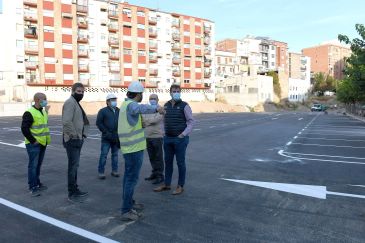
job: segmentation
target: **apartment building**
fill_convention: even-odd
[[[215,53],[215,60],[216,74],[219,79],[223,79],[234,75],[239,73],[239,63],[237,62],[237,58],[236,53],[227,51],[222,51],[216,50]]]
[[[54,92],[60,92],[56,87],[65,88],[76,82],[80,82],[89,87],[97,89],[126,88],[132,80],[139,80],[148,88],[165,88],[170,86],[172,82],[180,82],[183,88],[200,90],[210,90],[215,70],[213,65],[214,47],[214,23],[205,19],[174,13],[169,13],[130,4],[126,2],[114,0],[14,0],[3,2],[3,12],[0,16],[1,20],[1,26],[9,30],[2,40],[1,50],[8,61],[1,65],[0,77],[9,76],[9,92],[5,95],[9,101],[15,98],[9,98],[14,89],[15,84],[21,86],[25,94],[20,95],[22,100],[29,100],[26,93],[34,87],[50,88]],[[16,23],[16,29],[10,29],[9,22]]]
[[[329,42],[325,42],[317,46],[305,48],[301,51],[305,56],[309,56],[311,59],[311,71],[314,73],[322,72],[332,76],[336,79],[343,79],[344,75],[343,72],[345,65],[344,58],[351,56],[351,51],[349,47],[342,45],[337,41],[331,41]]]
[[[289,86],[288,97],[289,101],[297,102],[302,101],[307,99],[310,88],[310,58],[299,53],[295,53],[289,52],[288,54]]]

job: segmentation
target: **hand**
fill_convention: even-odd
[[[183,138],[186,137],[182,134],[181,134],[177,137],[179,138]]]
[[[36,141],[32,144],[34,145],[38,145],[40,143]]]
[[[48,104],[45,108],[45,112],[46,110],[47,114],[51,106],[49,105]]]
[[[165,111],[164,107],[158,106],[157,108],[157,112],[161,114],[162,115],[166,114],[165,113]]]

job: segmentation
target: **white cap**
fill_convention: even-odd
[[[138,93],[142,93],[144,91],[144,87],[143,86],[139,81],[134,81],[128,86],[128,90],[129,92]]]
[[[106,100],[113,99],[117,99],[116,95],[112,93],[109,93],[106,98]]]

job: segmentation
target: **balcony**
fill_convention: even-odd
[[[152,76],[157,76],[158,74],[158,69],[154,68],[150,68],[149,71],[149,75]]]
[[[174,57],[173,56],[172,63],[177,65],[180,64],[181,64],[181,58],[179,57]]]
[[[37,0],[23,0],[24,5],[32,7],[37,7]]]
[[[206,70],[205,72],[204,70],[204,78],[210,78],[211,76],[211,71],[210,70]]]
[[[181,72],[180,69],[177,68],[172,70],[172,75],[175,77],[180,77],[181,76]]]
[[[112,60],[119,60],[119,52],[109,52],[109,59]]]
[[[79,82],[86,86],[89,86],[89,78],[84,77],[84,75],[79,75],[78,78],[78,82]]]
[[[178,43],[174,43],[172,46],[172,50],[176,52],[181,52],[181,45]]]
[[[38,67],[38,61],[25,61],[25,66],[27,70],[36,70]]]
[[[109,66],[109,71],[112,73],[119,73],[120,71],[120,67],[118,62],[118,65],[113,65]]]
[[[37,82],[37,78],[36,74],[31,74],[27,73],[25,78],[28,85],[29,84],[34,84],[39,82]]]
[[[37,32],[37,28],[34,26],[26,28],[24,30],[24,35],[26,38],[30,38],[34,39],[38,38]]]
[[[204,43],[205,45],[209,45],[210,43],[210,38],[206,37],[205,39],[204,37]]]
[[[149,49],[152,50],[156,51],[158,47],[157,42],[154,42],[150,41],[149,44]]]
[[[76,9],[77,11],[77,13],[86,14],[88,13],[88,6],[84,5],[77,5]]]
[[[204,26],[204,33],[206,34],[210,34],[211,30],[211,26],[209,24],[205,23]]]
[[[180,33],[178,32],[174,32],[176,33],[172,33],[172,39],[175,41],[180,41]]]
[[[157,36],[157,30],[154,28],[149,28],[149,37],[156,38]]]
[[[118,11],[116,10],[108,10],[108,18],[113,19],[118,19]]]
[[[114,37],[109,37],[108,42],[110,46],[119,46],[119,39]]]
[[[207,47],[205,48],[204,49],[204,55],[211,55],[211,48]]]
[[[89,50],[85,49],[78,49],[78,57],[87,58],[89,57]]]
[[[82,71],[82,73],[89,72],[89,64],[85,64],[79,63],[78,66],[78,70],[81,74]]]
[[[88,43],[88,35],[86,34],[80,34],[79,32],[77,40],[78,43],[86,43],[84,44]]]
[[[204,67],[210,67],[212,62],[212,60],[204,60]]]
[[[87,20],[83,17],[78,17],[77,20],[78,27],[82,29],[86,29],[88,28],[88,24]]]
[[[28,21],[31,22],[36,23],[38,18],[37,13],[36,11],[26,11],[28,10],[24,11],[24,21]]]
[[[175,27],[179,28],[180,26],[180,20],[176,18],[174,18],[171,23],[172,25],[172,27]]]
[[[153,17],[151,16],[147,19],[149,20],[149,24],[152,25],[156,25],[157,23],[157,17]]]
[[[38,45],[26,45],[25,48],[25,54],[30,55],[38,55]]]
[[[150,53],[149,56],[149,62],[152,63],[157,63],[158,59],[157,55],[153,54]]]
[[[109,33],[110,32],[117,32],[118,30],[118,23],[110,23],[108,26]]]

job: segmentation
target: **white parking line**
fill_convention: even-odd
[[[194,131],[198,131],[202,129],[193,129]]]
[[[319,157],[324,157],[339,158],[352,159],[361,160],[365,160],[365,158],[359,157],[354,157],[340,156],[328,155],[318,154],[314,154],[300,153],[288,152],[284,152],[285,154],[294,155],[303,155]]]
[[[302,135],[307,135],[307,134],[311,135],[315,135],[330,136],[344,136],[359,137],[365,137],[365,135],[359,135],[353,134],[349,135],[343,134],[331,134],[319,133],[315,133],[307,132]]]
[[[72,233],[76,234],[94,241],[99,242],[116,243],[118,242],[111,239],[110,239],[83,229],[61,221],[30,209],[14,203],[2,198],[0,198],[0,204],[1,204],[22,213],[37,219],[50,224],[57,227]]]
[[[298,119],[299,121],[303,119],[304,118],[300,118]]]
[[[313,140],[321,140],[336,141],[341,141],[356,142],[365,142],[365,140],[356,140],[340,139],[333,139],[323,138],[319,138],[303,137],[297,137],[297,138],[301,139],[300,138],[304,139]]]
[[[291,143],[297,145],[311,146],[315,146],[330,147],[335,147],[350,148],[360,149],[365,148],[365,147],[361,147],[347,146],[332,145],[324,144],[313,144],[297,143]]]

